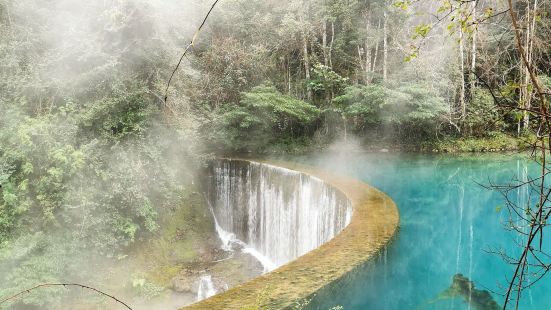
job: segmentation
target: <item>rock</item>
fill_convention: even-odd
[[[198,289],[199,285],[199,276],[190,272],[184,269],[182,272],[172,279],[172,288],[175,292],[197,294]]]
[[[228,290],[229,286],[223,279],[218,276],[212,275],[211,274],[211,270],[207,271],[198,271],[182,270],[179,275],[178,275],[172,279],[172,288],[173,292],[189,294],[196,296],[198,292],[202,276],[210,275],[215,289],[219,293]]]
[[[388,149],[384,148],[379,151],[382,153],[387,153],[390,151]]]
[[[226,292],[229,288],[228,284],[226,282],[219,278],[214,278],[214,276],[212,280],[217,293]]]

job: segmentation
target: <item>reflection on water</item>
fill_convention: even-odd
[[[488,185],[488,181],[503,183],[526,179],[537,172],[535,166],[528,160],[518,157],[500,155],[484,156],[438,156],[420,155],[363,154],[359,155],[326,156],[313,159],[298,157],[285,159],[309,163],[363,180],[377,187],[391,196],[400,210],[400,230],[396,239],[380,256],[319,293],[311,302],[310,309],[325,309],[341,304],[346,310],[367,309],[387,310],[402,309],[494,309],[490,300],[502,305],[503,297],[493,292],[503,292],[506,276],[511,274],[512,266],[507,265],[499,256],[487,253],[488,249],[503,249],[512,253],[516,250],[515,241],[521,241],[519,237],[505,231],[502,224],[510,219],[505,210],[503,198],[497,193],[483,188],[476,182]],[[519,309],[548,309],[551,304],[551,277],[526,292]],[[473,283],[477,289],[479,300],[465,299],[465,291],[448,291],[452,278],[455,285]],[[520,205],[527,203],[530,195],[522,188],[511,196]]]

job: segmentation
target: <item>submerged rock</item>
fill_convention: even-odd
[[[453,278],[451,286],[439,295],[439,299],[446,298],[462,297],[466,303],[470,304],[475,310],[499,310],[501,308],[487,290],[482,290],[476,289],[474,283],[461,274],[456,274]]]
[[[172,289],[177,292],[184,293],[189,293],[196,294],[198,290],[199,284],[199,275],[190,273],[189,272],[182,272],[172,279]]]

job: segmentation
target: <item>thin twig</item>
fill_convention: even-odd
[[[540,247],[541,247],[543,228],[543,217],[545,200],[548,196],[544,192],[546,156],[545,145],[545,137],[537,135],[541,143],[542,149],[541,155],[542,159],[542,177],[540,185],[540,197],[538,207],[534,221],[530,228],[528,237],[515,269],[513,276],[509,283],[504,303],[503,308],[505,310],[511,299],[511,295],[516,281],[518,278],[517,291],[517,296],[516,309],[518,309],[518,303],[523,285],[524,275],[526,269],[527,257],[532,247],[532,243],[539,231],[540,235]],[[512,0],[508,0],[509,11],[518,52],[527,70],[532,83],[535,87],[537,93],[540,100],[540,111],[541,116],[540,125],[546,126],[548,130],[548,135],[551,135],[551,125],[547,116],[548,115],[545,97],[541,86],[538,81],[533,67],[527,56],[521,41],[521,37],[520,28],[518,24],[516,13],[513,6]],[[549,142],[551,149],[551,139]]]
[[[196,40],[199,35],[200,32],[204,26],[207,20],[214,8],[220,0],[215,0],[203,20],[201,24],[193,36],[192,39],[186,47],[183,52],[168,81],[166,86],[164,98],[165,105],[166,105],[168,98],[168,91],[171,84],[173,78],[175,74],[179,68],[181,64],[181,63],[186,56],[188,52],[194,45]]]
[[[89,286],[76,283],[43,283],[27,289],[21,291],[13,295],[4,298],[0,301],[0,305],[12,300],[16,299],[22,295],[30,292],[37,289],[50,287],[63,286],[63,287],[72,286],[78,287],[90,290],[107,297],[119,303],[128,309],[133,310],[130,306],[121,300],[114,296],[106,293],[98,289]]]

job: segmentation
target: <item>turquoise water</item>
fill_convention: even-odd
[[[512,266],[506,264],[499,255],[488,253],[488,249],[504,249],[513,252],[518,249],[514,243],[516,237],[504,229],[503,223],[509,219],[506,209],[496,210],[505,203],[500,194],[483,188],[478,183],[488,184],[488,182],[505,183],[535,175],[537,167],[528,160],[518,157],[500,155],[476,157],[470,156],[454,157],[448,156],[375,154],[324,156],[316,158],[291,158],[296,161],[307,163],[363,180],[388,194],[396,203],[400,211],[400,230],[395,240],[377,259],[318,294],[310,304],[310,309],[326,309],[340,304],[345,310],[368,309],[384,310],[405,309],[423,310],[434,309],[485,309],[464,302],[461,298],[439,298],[439,294],[451,285],[453,276],[459,272],[475,282],[476,288],[489,290],[500,306],[504,299],[497,294],[505,292],[502,285],[506,284],[506,276],[512,275]],[[524,292],[519,309],[551,309],[551,275],[533,288]],[[528,195],[525,190],[518,190],[511,195],[516,202],[526,202]]]

